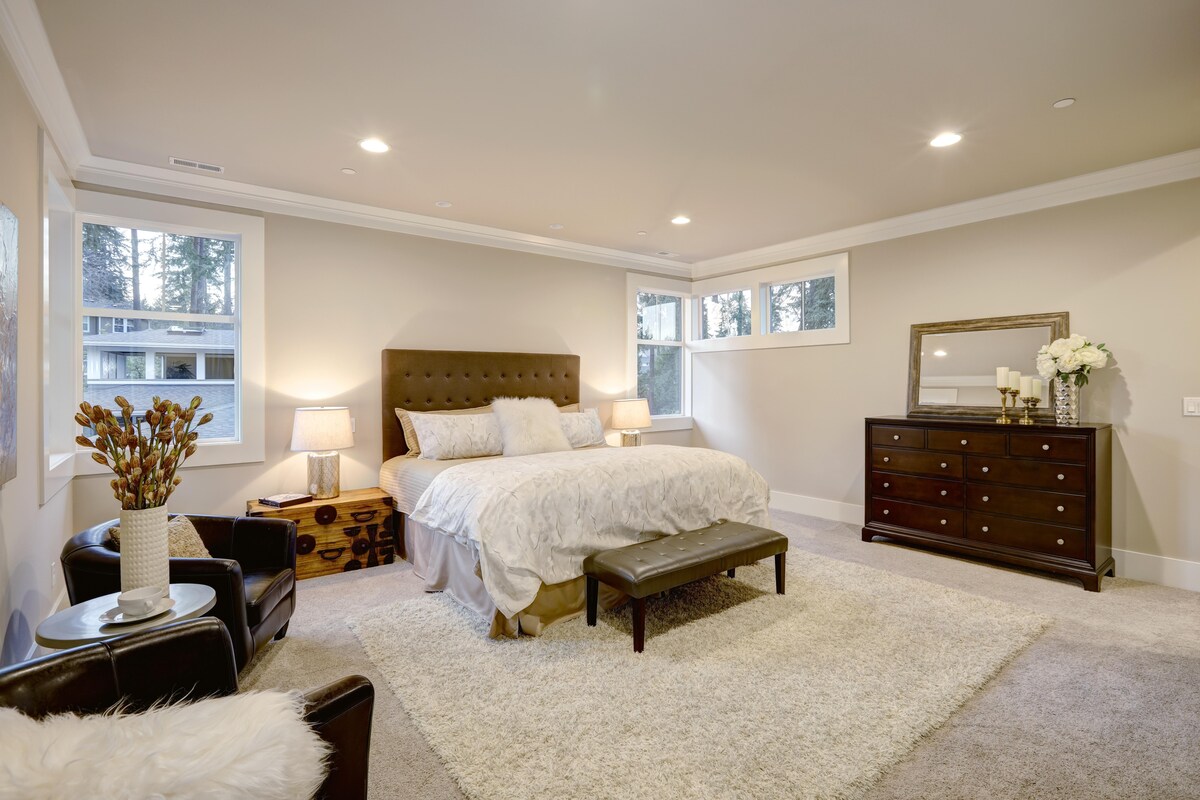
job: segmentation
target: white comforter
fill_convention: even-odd
[[[446,532],[472,544],[478,551],[483,582],[501,613],[510,618],[530,605],[542,584],[554,584],[581,576],[583,558],[594,552],[706,526],[722,519],[768,526],[768,487],[766,481],[737,456],[701,448],[652,445],[626,448],[599,448],[488,460],[455,466],[438,475],[419,498],[411,517],[423,525]]]

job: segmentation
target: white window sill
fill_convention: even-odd
[[[693,420],[691,416],[677,415],[670,416],[660,416],[652,417],[652,423],[651,428],[647,431],[653,433],[670,431],[691,430],[693,427]]]

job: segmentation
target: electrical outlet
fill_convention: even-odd
[[[50,563],[50,586],[51,594],[56,596],[59,588],[60,571],[58,560],[52,560]]]
[[[352,434],[356,432],[355,429],[355,418],[351,417],[350,421],[351,423],[351,428]]]
[[[1183,416],[1200,416],[1200,397],[1183,397]]]

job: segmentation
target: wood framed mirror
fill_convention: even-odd
[[[912,416],[943,416],[948,415],[995,416],[999,414],[1000,396],[995,384],[995,367],[1007,367],[1037,378],[1036,353],[1040,347],[1069,334],[1069,312],[1051,313],[917,324],[911,325],[908,414]],[[1031,416],[1053,419],[1052,386],[1043,385],[1043,400]]]

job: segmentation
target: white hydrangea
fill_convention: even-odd
[[[1107,365],[1111,353],[1102,345],[1092,344],[1084,335],[1074,334],[1068,337],[1058,339],[1048,345],[1043,346],[1037,351],[1036,362],[1037,370],[1043,379],[1050,380],[1054,378],[1064,379],[1069,376],[1073,376],[1072,381],[1083,386],[1087,381],[1087,377],[1091,370],[1101,368]]]

